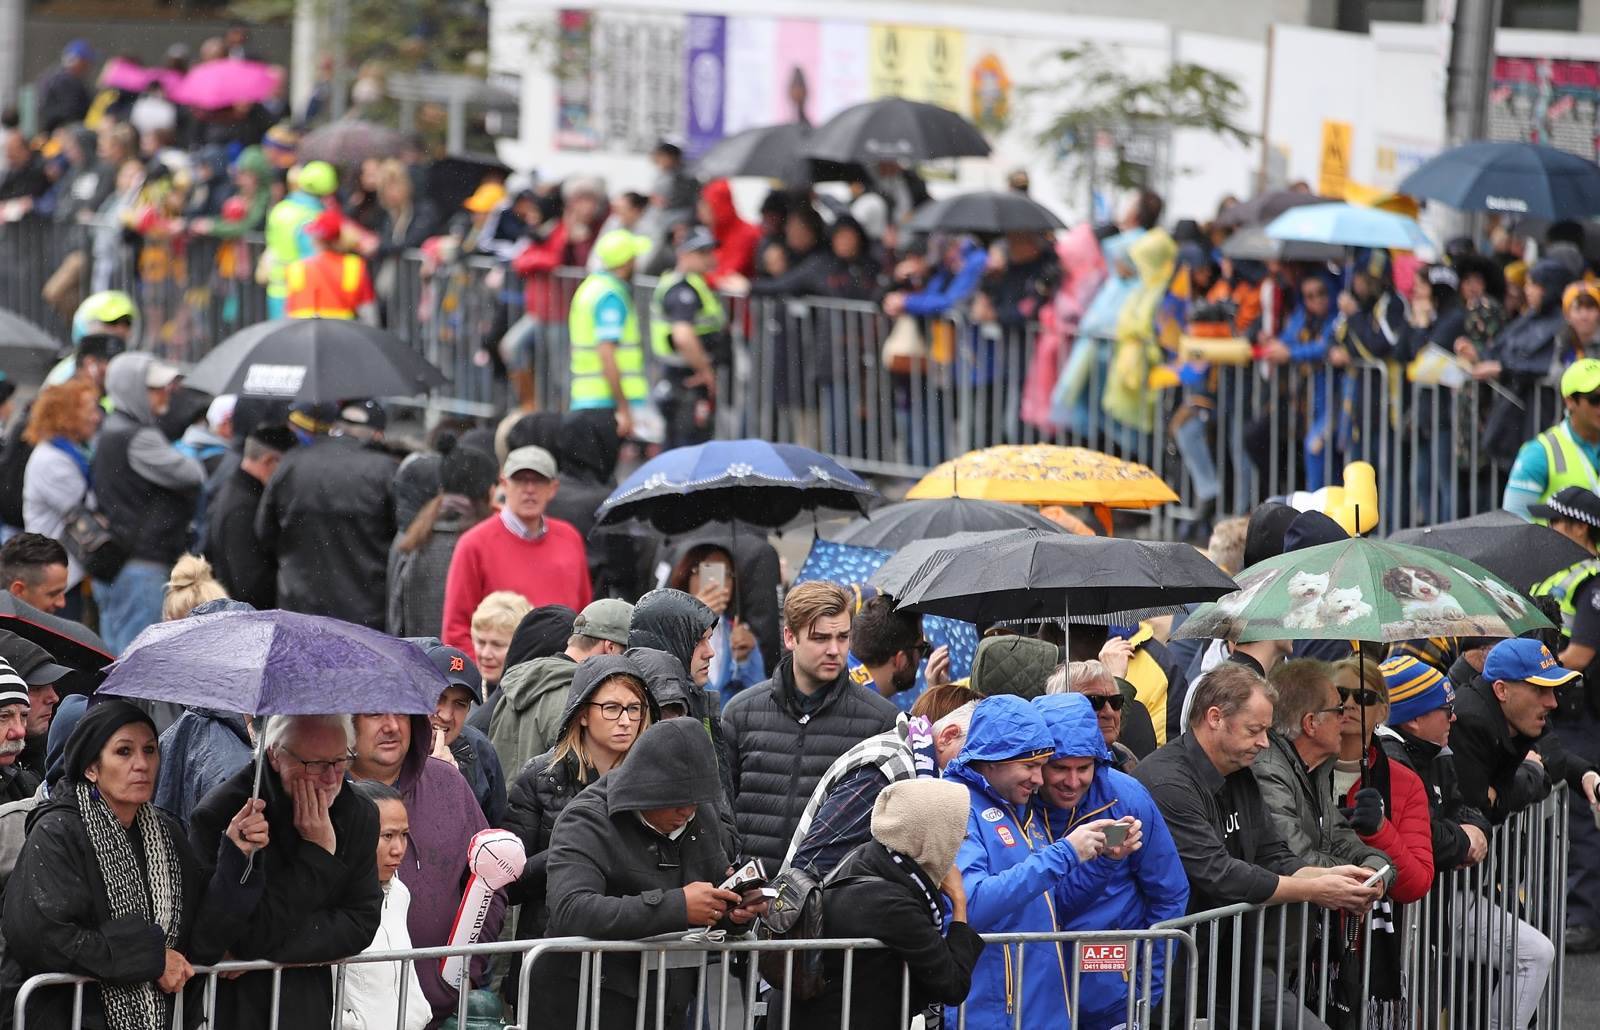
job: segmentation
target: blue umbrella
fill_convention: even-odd
[[[878,496],[874,489],[835,460],[799,445],[770,443],[756,438],[708,443],[666,451],[639,467],[597,508],[597,526],[638,519],[667,534],[683,533],[712,521],[741,521],[765,527],[781,527],[803,511],[825,508],[865,514],[868,504]]]
[[[1328,203],[1295,207],[1281,214],[1266,227],[1266,235],[1273,239],[1328,244],[1350,248],[1377,248],[1403,250],[1431,249],[1432,245],[1414,219],[1383,210],[1342,203]]]
[[[226,611],[151,625],[140,634],[109,669],[101,694],[203,707],[258,716],[369,713],[432,714],[447,682],[416,645],[361,626],[326,617],[276,611]]]
[[[1545,145],[1516,142],[1483,142],[1454,146],[1423,163],[1400,183],[1397,192],[1438,201],[1459,210],[1509,213],[1550,220],[1584,217],[1600,213],[1600,167],[1590,160]]]

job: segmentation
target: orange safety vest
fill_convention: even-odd
[[[285,313],[292,318],[317,318],[354,319],[365,294],[370,293],[370,288],[364,289],[367,279],[365,263],[359,256],[324,251],[290,264],[286,273],[287,296]]]

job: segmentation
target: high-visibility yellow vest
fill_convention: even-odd
[[[1539,503],[1544,503],[1562,489],[1569,486],[1577,486],[1600,493],[1600,479],[1588,456],[1574,437],[1569,422],[1563,422],[1539,434],[1536,439],[1544,450],[1547,462],[1547,482]]]
[[[1582,587],[1591,579],[1600,574],[1600,559],[1589,559],[1577,563],[1555,574],[1533,588],[1530,593],[1534,596],[1550,596],[1559,603],[1562,615],[1563,632],[1570,637],[1576,614],[1576,598]]]
[[[286,270],[285,281],[287,291],[286,314],[292,318],[324,318],[354,320],[360,303],[361,287],[366,273],[362,259],[356,255],[324,253],[293,262]]]
[[[595,310],[602,301],[611,296],[619,297],[627,311],[620,340],[615,341],[615,357],[625,398],[631,405],[647,401],[649,389],[644,367],[644,356],[635,308],[631,299],[629,286],[606,270],[587,276],[574,294],[569,313],[570,387],[570,407],[574,409],[615,407],[615,400],[605,376],[600,356]]]
[[[680,282],[686,282],[694,289],[700,300],[700,305],[693,322],[694,331],[702,340],[726,330],[727,318],[720,300],[699,274],[682,275],[674,270],[661,277],[652,295],[650,307],[650,330],[653,356],[662,364],[677,367],[686,367],[686,363],[673,346],[671,338],[671,323],[665,313],[663,306],[666,293]]]

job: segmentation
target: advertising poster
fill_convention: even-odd
[[[912,46],[910,37],[920,31],[911,27],[889,24],[873,24],[870,29],[869,46],[869,93],[872,98],[900,96],[912,99],[909,95],[911,52]]]
[[[724,112],[726,19],[722,16],[689,15],[685,29],[685,139],[687,156],[697,158],[723,137]]]
[[[1012,121],[1014,84],[1002,58],[991,49],[979,55],[971,67],[969,78],[969,95],[970,105],[965,112],[986,135],[995,136],[1004,132]]]
[[[593,150],[598,144],[598,136],[593,122],[592,89],[592,15],[585,10],[563,10],[558,13],[557,26],[558,71],[556,84],[557,122],[555,145],[558,149]]]
[[[772,113],[775,108],[773,67],[776,63],[777,22],[769,18],[729,17],[726,23],[726,57],[724,115],[724,133],[730,135],[748,128],[774,124]]]
[[[600,146],[606,150],[641,152],[650,150],[660,139],[681,137],[684,133],[684,20],[680,18],[644,17],[604,12],[596,18],[593,31],[594,107]]]
[[[871,98],[868,73],[871,31],[865,23],[829,20],[821,22],[819,28],[820,52],[828,56],[815,80],[815,100],[810,109],[815,123],[822,124],[843,109]]]
[[[1544,143],[1593,161],[1597,155],[1597,137],[1600,133],[1600,62],[1540,58],[1498,57],[1495,63],[1488,108],[1489,137],[1494,140]]]
[[[870,34],[869,87],[872,97],[895,96],[937,104],[961,112],[968,108],[964,37],[962,31],[890,24],[873,24]]]
[[[776,24],[773,72],[776,76],[770,93],[775,105],[769,114],[771,123],[782,123],[804,119],[811,124],[819,124],[814,96],[820,73],[820,24],[813,19],[780,19]]]

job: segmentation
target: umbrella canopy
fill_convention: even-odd
[[[898,609],[982,623],[1130,610],[1216,599],[1237,589],[1237,584],[1194,548],[1184,544],[1061,534],[1048,535],[1029,531],[970,546],[948,547],[934,552],[901,591]]]
[[[11,632],[38,645],[51,653],[57,663],[77,670],[90,671],[100,670],[112,662],[116,656],[103,639],[80,623],[60,618],[37,609],[7,592],[0,592],[0,630]]]
[[[959,497],[1038,505],[1101,505],[1114,508],[1150,508],[1178,500],[1176,493],[1147,467],[1083,448],[1040,444],[1036,445],[1002,445],[972,452],[934,467],[906,495],[908,499]]]
[[[302,139],[298,152],[301,161],[322,160],[341,167],[354,167],[367,160],[398,156],[407,146],[407,138],[397,130],[358,119],[347,118],[334,121],[311,132]]]
[[[1306,192],[1285,189],[1266,192],[1232,206],[1218,216],[1215,223],[1221,228],[1233,228],[1259,226],[1265,225],[1292,208],[1307,205],[1335,202],[1335,198],[1325,197]]]
[[[1012,232],[1052,232],[1066,228],[1065,224],[1046,208],[1025,196],[1014,192],[980,191],[958,195],[930,203],[919,209],[906,227],[915,232],[955,232],[997,235]]]
[[[100,692],[116,696],[199,706],[259,716],[369,713],[432,714],[447,683],[417,645],[364,627],[325,617],[274,610],[221,612],[152,625],[140,633],[111,668]]]
[[[177,103],[204,110],[215,111],[243,104],[254,104],[273,97],[280,89],[282,76],[279,69],[254,61],[227,58],[200,63],[190,69],[168,96]]]
[[[683,533],[712,521],[738,520],[765,527],[782,526],[803,511],[824,508],[863,513],[878,494],[872,487],[831,458],[799,445],[770,443],[756,438],[706,443],[667,451],[640,466],[597,508],[597,526],[633,519],[642,521],[667,534]]]
[[[1255,564],[1238,575],[1239,590],[1215,603],[1198,608],[1175,634],[1175,638],[1224,638],[1241,642],[1293,639],[1333,639],[1390,642],[1438,636],[1510,637],[1551,625],[1518,591],[1479,565],[1447,552],[1357,537],[1291,552]]]
[[[141,93],[153,83],[158,83],[169,97],[179,88],[184,74],[168,68],[149,68],[127,58],[113,57],[106,61],[101,70],[99,81],[102,88],[119,90],[130,93]]]
[[[1029,532],[1042,532],[1036,529],[1003,529],[962,531],[927,539],[920,539],[902,544],[893,554],[888,556],[867,581],[885,594],[897,597],[928,561],[933,556],[943,551],[994,543],[998,541],[1024,539]],[[938,502],[912,502],[920,505]],[[1047,535],[1053,530],[1042,530]]]
[[[931,104],[891,97],[857,104],[842,111],[813,132],[804,151],[808,157],[841,163],[893,161],[908,165],[939,158],[988,155],[991,149],[974,124],[953,111]]]
[[[1398,192],[1439,201],[1460,210],[1500,212],[1552,220],[1600,215],[1600,167],[1590,160],[1542,144],[1480,141],[1451,148],[1423,163],[1400,183]]]
[[[0,371],[15,381],[42,379],[56,360],[63,346],[46,331],[30,321],[11,311],[0,309]]]
[[[1321,243],[1274,239],[1260,226],[1250,226],[1234,232],[1221,246],[1221,254],[1234,260],[1336,262],[1345,260],[1346,251],[1343,247]]]
[[[1431,244],[1414,219],[1380,209],[1360,207],[1345,203],[1326,203],[1296,207],[1275,218],[1265,229],[1267,236],[1277,239],[1321,243],[1344,247],[1379,248],[1410,251],[1431,248]]]
[[[1509,512],[1498,510],[1469,518],[1435,526],[1396,532],[1388,537],[1389,542],[1433,549],[1460,556],[1481,566],[1515,587],[1524,591],[1572,565],[1592,557],[1582,546],[1548,527],[1529,522]]]
[[[346,319],[282,319],[254,325],[238,332],[207,354],[185,379],[188,386],[216,395],[227,393],[278,398],[297,403],[337,402],[352,398],[410,396],[445,383],[445,377],[398,338],[381,329]]]
[[[804,152],[813,129],[805,123],[785,123],[747,129],[727,137],[715,144],[693,164],[694,173],[702,182],[720,178],[751,177],[777,179],[790,186],[801,186],[816,181],[830,181],[844,177],[856,165],[829,161],[812,162]]]
[[[509,177],[512,170],[496,158],[474,154],[448,155],[432,162],[426,170],[423,191],[440,212],[457,212],[483,181],[491,176],[502,179]]]
[[[1021,505],[963,498],[905,501],[875,509],[865,517],[852,523],[834,537],[838,543],[892,550],[902,549],[916,542],[966,532],[1023,529],[1064,532],[1064,528],[1030,508]]]

